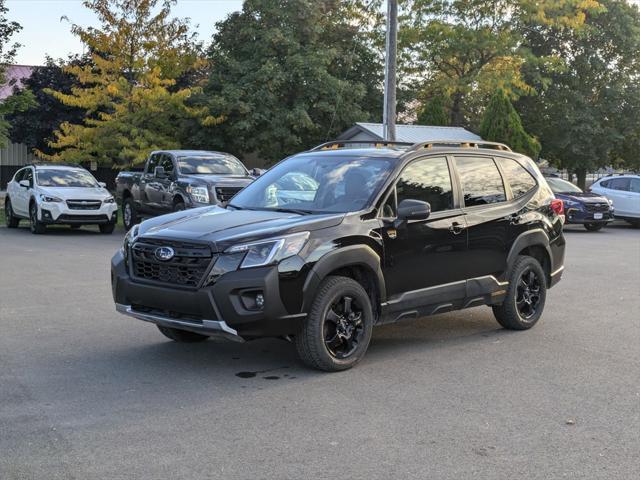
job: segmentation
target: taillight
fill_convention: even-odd
[[[552,211],[558,215],[563,215],[564,213],[564,205],[562,200],[558,199],[553,199],[550,204]]]

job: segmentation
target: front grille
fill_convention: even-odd
[[[205,245],[179,242],[141,239],[134,244],[131,251],[132,267],[134,276],[140,279],[167,284],[191,287],[197,287],[206,273],[214,257],[209,247]],[[168,261],[159,260],[156,256],[156,250],[161,247],[171,247],[174,251],[174,256]]]
[[[215,190],[216,196],[219,201],[224,203],[227,202],[243,188],[241,187],[216,187]]]
[[[608,212],[609,210],[609,204],[607,203],[585,203],[585,211],[592,213],[597,212]]]
[[[89,200],[76,199],[72,200],[67,200],[66,203],[69,209],[78,210],[97,210],[101,208],[102,201],[98,200]]]

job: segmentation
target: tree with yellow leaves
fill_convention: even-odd
[[[170,18],[170,9],[176,0],[84,0],[83,5],[96,13],[101,23],[99,28],[72,25],[72,32],[78,36],[89,52],[91,60],[88,64],[66,66],[65,71],[77,78],[78,84],[72,88],[71,93],[49,90],[49,93],[65,105],[84,109],[85,117],[81,124],[63,123],[55,133],[55,139],[49,145],[57,151],[50,155],[37,151],[42,158],[53,161],[83,162],[96,161],[101,164],[123,166],[143,162],[151,150],[180,148],[179,132],[183,123],[197,116],[208,124],[216,123],[217,119],[203,118],[199,109],[188,106],[187,99],[198,89],[179,86],[178,81],[202,66],[198,45],[190,32],[187,20]]]

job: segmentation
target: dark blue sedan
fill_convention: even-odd
[[[546,177],[547,182],[557,198],[563,201],[565,214],[565,223],[570,224],[582,224],[588,231],[597,231],[601,229],[609,222],[613,221],[614,217],[614,206],[608,199],[603,196],[594,193],[584,192],[574,184],[556,177]]]

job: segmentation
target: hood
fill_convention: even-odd
[[[225,175],[203,174],[199,174],[197,175],[183,175],[181,178],[193,183],[201,183],[219,186],[233,186],[244,187],[253,182],[254,178],[248,175]]]
[[[111,193],[107,190],[101,187],[90,188],[76,187],[39,187],[38,192],[47,195],[57,197],[63,200],[70,200],[74,199],[79,200],[103,200],[111,196]]]
[[[576,202],[585,203],[608,203],[607,199],[601,195],[589,192],[567,192],[565,193],[555,193],[556,197],[563,200],[568,200]]]
[[[215,206],[194,209],[156,217],[145,221],[140,225],[139,236],[150,238],[185,241],[205,241],[211,243],[216,251],[221,251],[233,244],[240,242],[257,240],[282,235],[304,231],[311,231],[338,225],[344,219],[344,214],[329,214],[307,215],[268,211],[240,210],[229,210]]]

